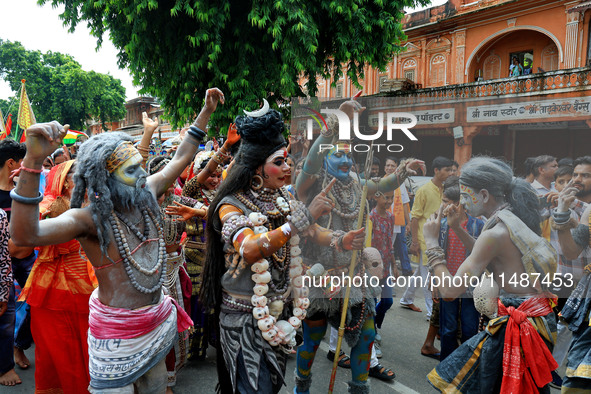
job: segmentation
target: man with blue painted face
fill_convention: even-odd
[[[353,253],[343,248],[344,234],[352,230],[363,235],[364,228],[356,229],[361,205],[363,183],[359,182],[350,171],[353,165],[351,141],[336,141],[336,119],[328,118],[328,127],[324,128],[310,150],[296,184],[297,193],[300,199],[309,203],[330,181],[337,179],[328,196],[336,205],[330,214],[318,220],[320,225],[333,231],[333,239],[329,247],[302,248],[304,263],[313,272],[321,271],[333,278],[347,276]],[[375,298],[381,294],[381,288],[365,283],[360,286],[351,286],[349,309],[345,329],[345,339],[351,347],[351,359],[352,379],[349,383],[349,392],[354,393],[369,393],[368,373],[372,376],[388,375],[389,380],[394,374],[378,364],[370,370],[369,357],[375,335],[374,315],[375,311]],[[326,331],[328,323],[335,328],[339,327],[342,305],[346,286],[339,286],[333,281],[331,287],[310,287],[310,306],[303,324],[304,343],[298,348],[295,393],[309,393],[311,384],[311,369],[316,351]],[[367,184],[369,196],[377,191],[390,192],[397,188],[410,175],[416,174],[419,169],[425,170],[424,163],[418,160],[410,159],[403,162],[393,173],[377,182],[369,180]],[[355,272],[356,276],[371,275],[369,252],[364,251]],[[360,112],[365,109],[356,101],[347,101],[338,108],[352,120],[354,112]],[[353,249],[364,249],[364,237],[356,237]],[[321,146],[330,146],[330,149],[320,149]],[[366,205],[365,220],[369,213]]]
[[[12,238],[17,245],[30,247],[59,244],[75,239],[79,241],[95,270],[99,286],[91,295],[88,334],[90,382],[89,392],[94,393],[162,393],[166,390],[167,378],[165,359],[179,332],[187,329],[193,324],[182,308],[176,308],[172,298],[163,294],[162,285],[166,275],[166,255],[161,216],[157,200],[169,187],[193,158],[205,134],[204,129],[217,104],[224,101],[223,93],[215,88],[207,91],[203,109],[178,148],[175,157],[158,173],[148,176],[142,166],[142,156],[132,143],[132,138],[123,133],[105,133],[92,137],[81,146],[78,157],[70,209],[58,217],[39,221],[38,203],[44,198],[38,191],[39,177],[44,159],[59,146],[69,128],[56,122],[36,124],[27,129],[27,151],[20,168],[20,180],[16,189],[12,191]]]

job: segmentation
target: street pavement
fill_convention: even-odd
[[[379,360],[383,365],[392,368],[396,374],[396,379],[391,382],[383,382],[375,378],[370,378],[372,394],[401,394],[432,393],[436,392],[426,380],[426,376],[439,362],[421,355],[420,350],[428,330],[424,300],[421,291],[417,291],[415,304],[424,310],[420,314],[400,307],[399,300],[405,289],[397,288],[394,304],[386,315],[381,332],[383,358]],[[177,379],[177,385],[174,389],[175,394],[214,393],[217,380],[217,374],[215,366],[215,351],[211,348],[205,361],[192,361],[179,372]],[[332,364],[326,357],[330,331],[329,329],[318,351],[312,370],[313,378],[311,393],[327,393],[329,384]],[[34,393],[34,348],[25,351],[33,366],[27,370],[16,369],[24,383],[14,387],[0,387],[0,394]],[[350,370],[338,368],[334,392],[336,394],[347,393],[347,382],[351,379]],[[294,381],[295,355],[288,361],[285,381],[287,385],[281,390],[281,394],[293,393]],[[565,365],[558,370],[564,377]],[[343,342],[345,351],[349,354],[349,347]],[[552,394],[558,394],[559,390],[552,389]],[[439,341],[434,344],[439,348]],[[69,367],[65,364],[62,368]]]

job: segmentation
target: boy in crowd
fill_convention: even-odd
[[[470,253],[475,240],[480,234],[484,225],[484,221],[468,215],[460,205],[460,196],[459,177],[451,176],[444,183],[443,202],[445,218],[442,219],[439,238],[439,244],[445,252],[448,269],[451,275],[455,275],[456,271]],[[479,314],[476,310],[472,296],[466,292],[463,297],[459,297],[451,301],[440,300],[440,317],[441,345],[440,360],[443,360],[458,347],[458,330],[461,326],[461,344],[478,332]]]
[[[416,287],[422,284],[427,311],[427,316],[430,317],[432,310],[432,295],[427,284],[427,280],[428,272],[425,266],[427,262],[425,241],[423,235],[423,226],[429,217],[439,209],[442,197],[443,182],[453,173],[453,161],[447,158],[439,156],[433,160],[433,165],[434,175],[432,179],[418,189],[415,198],[411,213],[411,224],[412,243],[408,253],[417,256],[419,265],[409,281],[409,286],[401,298],[400,303],[402,307],[418,312],[423,312],[414,303]],[[437,353],[436,349],[431,349],[428,353]]]

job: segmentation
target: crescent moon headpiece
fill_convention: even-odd
[[[262,108],[258,110],[254,111],[249,111],[243,110],[243,111],[247,116],[254,117],[254,118],[261,117],[265,115],[269,112],[270,107],[268,101],[265,99],[263,99],[264,104]]]

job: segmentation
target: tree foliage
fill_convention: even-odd
[[[72,29],[85,20],[100,44],[106,32],[118,50],[119,66],[129,68],[136,84],[144,87],[141,91],[160,98],[175,124],[180,124],[192,117],[200,108],[205,90],[213,85],[221,88],[226,96],[226,104],[214,114],[214,121],[228,121],[245,109],[257,109],[263,96],[277,104],[293,96],[304,95],[297,81],[300,76],[308,77],[307,90],[312,96],[317,92],[316,76],[339,78],[344,71],[356,84],[366,65],[382,68],[390,61],[404,35],[400,23],[404,7],[425,4],[430,0],[262,0],[256,1],[232,0],[39,0],[40,4],[64,5],[63,22]]]
[[[125,90],[120,81],[109,75],[83,70],[80,64],[69,55],[50,51],[45,53],[27,50],[18,42],[5,41],[0,39],[0,77],[8,82],[12,90],[16,93],[21,87],[21,80],[25,78],[27,94],[31,102],[37,121],[46,121],[57,120],[64,124],[70,124],[73,129],[86,129],[85,120],[92,118],[103,123],[119,120],[125,117],[126,113],[125,104]],[[13,117],[16,122],[17,101],[13,108]],[[9,110],[3,107],[3,111]]]

